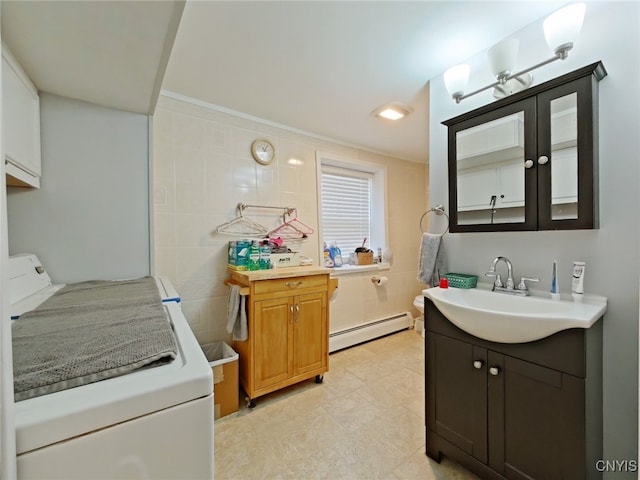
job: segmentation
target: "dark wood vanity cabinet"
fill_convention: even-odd
[[[607,75],[603,64],[598,62],[443,122],[448,128],[448,161],[450,229],[454,232],[572,229],[598,228],[598,161],[597,83]]]
[[[602,458],[602,413],[601,320],[589,329],[569,329],[538,341],[522,344],[504,344],[486,341],[468,334],[452,325],[427,298],[425,304],[426,354],[426,450],[428,456],[439,461],[444,454],[485,479],[569,479],[602,478],[595,467],[596,461]]]

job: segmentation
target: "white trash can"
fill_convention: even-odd
[[[214,419],[218,419],[230,414],[238,411],[239,405],[239,386],[238,365],[239,355],[228,345],[224,342],[218,342],[201,345],[203,352],[213,371],[214,393]]]

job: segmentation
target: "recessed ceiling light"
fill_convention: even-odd
[[[378,114],[381,117],[386,118],[390,120],[397,120],[402,118],[406,115],[405,114],[392,108],[386,108]]]
[[[394,104],[389,104],[377,109],[374,113],[375,116],[383,118],[394,121],[402,118],[406,116],[411,113],[410,107],[397,103],[392,103]]]

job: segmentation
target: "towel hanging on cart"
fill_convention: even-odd
[[[247,319],[246,315],[245,296],[240,294],[240,286],[231,284],[228,302],[228,311],[227,326],[226,328],[228,333],[233,333],[233,340],[242,341],[246,341],[248,337]]]

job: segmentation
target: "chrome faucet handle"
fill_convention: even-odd
[[[521,277],[520,282],[517,287],[518,290],[528,290],[528,285],[527,287],[526,281],[535,282],[539,282],[540,280],[539,278],[535,277]]]
[[[509,290],[513,290],[515,287],[514,281],[512,277],[513,276],[508,276],[507,280],[506,285],[505,287]]]
[[[493,284],[493,287],[503,287],[503,284],[501,279],[501,275],[495,272],[496,271],[490,271],[485,273],[486,278],[487,277],[495,277],[495,280]]]

